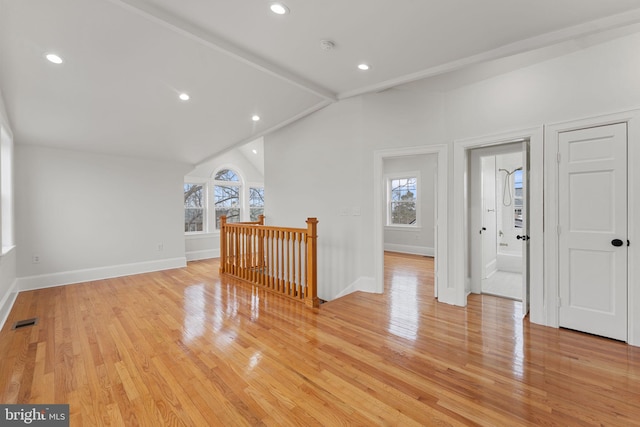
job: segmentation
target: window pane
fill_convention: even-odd
[[[228,181],[239,182],[240,180],[237,173],[235,171],[228,169],[223,169],[216,173],[214,180],[224,181]]]
[[[416,196],[417,192],[416,190],[417,182],[417,178],[403,178],[399,179],[391,179],[391,201],[405,201],[416,200]]]
[[[185,232],[199,232],[204,231],[204,193],[202,184],[184,184],[184,195],[185,217]]]
[[[220,229],[220,217],[225,214],[227,218],[227,222],[231,223],[240,221],[240,187],[232,186],[220,186],[216,185],[214,188],[214,196],[216,219],[216,228]]]
[[[413,201],[402,201],[398,202],[391,202],[391,224],[412,225],[416,223],[416,203]]]
[[[260,207],[264,207],[264,188],[250,188],[250,207],[255,208]]]
[[[258,221],[260,215],[264,214],[264,188],[258,187],[249,188],[250,192],[249,196],[250,210],[250,222]]]

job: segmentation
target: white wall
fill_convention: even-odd
[[[17,290],[16,271],[16,253],[15,248],[3,248],[0,254],[0,327],[1,329],[8,315],[16,295]],[[4,128],[5,136],[12,136],[11,130],[2,95],[0,91],[0,128]]]
[[[319,241],[325,250],[336,249],[335,253],[324,253],[319,261],[320,287],[323,298],[331,298],[357,288],[353,282],[374,276],[373,231],[373,152],[380,149],[448,143],[452,154],[454,140],[487,135],[640,107],[640,34],[634,34],[595,45],[572,43],[478,66],[455,73],[406,85],[379,93],[341,101],[266,137],[265,142],[265,182],[270,202],[268,213],[272,221],[296,225],[306,216],[320,216]],[[361,207],[362,216],[340,217],[337,212],[343,206]],[[449,182],[453,182],[453,155],[450,159]],[[449,227],[448,240],[453,242],[453,226]],[[449,197],[449,212],[453,211],[453,197]],[[448,257],[453,258],[454,248],[450,244]]]
[[[247,158],[247,156],[254,154],[240,147],[229,151],[196,166],[185,178],[185,182],[202,182],[212,179],[212,174],[223,168],[232,168],[242,175],[245,191],[248,185],[264,185],[264,174],[255,166],[263,162],[264,152],[257,153],[255,158]],[[185,246],[186,256],[189,261],[194,260],[220,257],[219,231],[215,230],[215,224],[209,224],[209,229],[206,233],[186,234],[185,239]],[[250,146],[263,147],[255,141]],[[265,203],[268,203],[268,195],[265,195]],[[269,223],[268,217],[265,222]]]
[[[384,237],[385,250],[430,256],[434,256],[434,213],[435,193],[434,188],[437,156],[433,155],[418,155],[383,159],[383,174],[393,174],[418,171],[420,175],[420,182],[418,187],[419,217],[418,228],[385,226]]]
[[[370,247],[363,254],[366,239],[364,233],[371,234],[371,229],[363,227],[363,223],[372,223],[372,208],[363,201],[371,196],[371,174],[364,170],[374,159],[366,154],[362,141],[361,112],[361,98],[354,98],[335,104],[316,113],[279,131],[272,137],[265,138],[265,196],[268,200],[265,212],[270,224],[293,227],[306,227],[305,220],[309,217],[318,217],[318,296],[326,300],[333,299],[348,288],[355,289],[361,287],[360,283],[372,280],[373,272],[360,264],[373,254]]]
[[[185,265],[183,221],[183,179],[190,166],[184,164],[47,148],[18,144],[16,148],[16,182],[20,184],[16,195],[17,225],[17,268],[21,290],[176,267]],[[39,256],[39,263],[33,263],[33,256]]]

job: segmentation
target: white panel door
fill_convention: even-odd
[[[560,133],[559,140],[559,282],[560,297],[559,320],[560,326],[621,340],[627,341],[627,132],[626,123]]]

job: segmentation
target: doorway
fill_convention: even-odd
[[[385,162],[392,162],[396,159],[426,156],[425,158],[435,162],[435,171],[421,173],[421,185],[431,187],[433,192],[433,204],[420,209],[433,212],[433,223],[426,227],[432,227],[433,248],[424,243],[416,243],[416,233],[412,235],[414,241],[412,246],[418,246],[432,254],[434,263],[434,296],[445,302],[452,303],[454,292],[447,279],[448,275],[447,260],[447,170],[447,146],[441,144],[427,146],[382,150],[374,152],[374,219],[374,236],[375,292],[384,293],[384,262],[385,240],[385,227],[387,223],[388,209],[387,203],[388,181],[384,170]],[[410,238],[413,232],[409,231]],[[401,245],[404,243],[395,243]]]
[[[486,294],[522,301],[525,309],[529,300],[528,253],[528,206],[527,189],[529,140],[525,140],[470,150],[469,196],[471,241],[469,254],[471,273],[471,292]]]

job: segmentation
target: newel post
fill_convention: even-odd
[[[261,214],[258,217],[258,221],[259,225],[264,225],[264,223],[265,215]]]
[[[225,268],[227,260],[227,236],[225,228],[226,224],[226,216],[222,215],[220,218],[220,262],[219,273],[221,274],[225,273]]]
[[[317,225],[318,221],[317,218],[308,218],[306,222],[307,224],[307,281],[305,293],[305,305],[316,308],[319,307],[319,300],[317,296]]]

